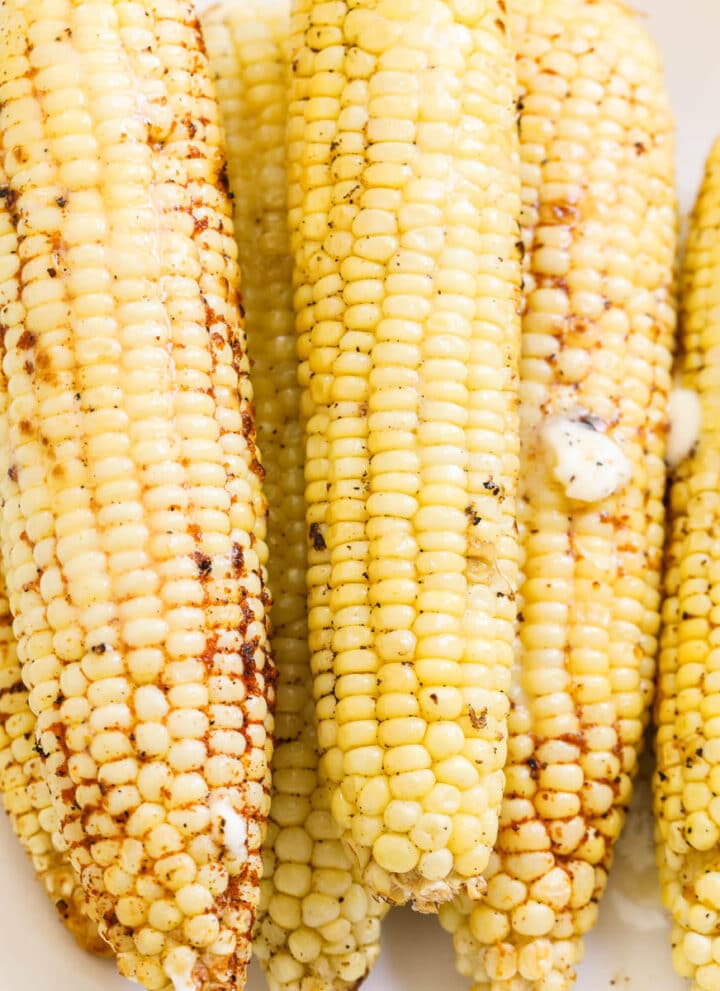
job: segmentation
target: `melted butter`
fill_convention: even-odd
[[[223,843],[233,858],[244,859],[247,855],[247,825],[243,816],[236,812],[228,799],[222,799],[213,804],[213,814],[223,821]]]
[[[176,947],[168,953],[164,963],[164,968],[173,985],[174,991],[197,991],[197,985],[193,977],[193,970],[196,960],[196,954],[187,947]]]
[[[563,487],[568,498],[583,502],[592,503],[600,501],[619,491],[628,484],[632,476],[632,465],[619,445],[588,418],[575,419],[565,416],[554,416],[547,419],[541,429],[542,441],[549,459],[553,476]]]

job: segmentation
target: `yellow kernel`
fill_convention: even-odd
[[[311,928],[317,928],[335,920],[340,912],[340,907],[336,899],[319,893],[311,893],[302,900],[302,920],[305,925]]]
[[[453,826],[453,822],[449,816],[433,813],[425,813],[419,819],[411,832],[411,840],[422,851],[436,851],[441,850],[448,845]]]
[[[453,865],[453,858],[451,852],[446,849],[440,849],[431,852],[423,853],[418,864],[418,870],[421,875],[428,880],[433,881],[442,880],[450,875]]]
[[[533,900],[529,900],[524,904],[515,909],[512,915],[512,925],[517,932],[525,936],[542,936],[550,932],[555,922],[555,914],[551,908]]]
[[[316,932],[307,928],[301,927],[290,933],[288,940],[288,946],[294,958],[301,963],[310,963],[317,959],[322,949],[322,941]]]
[[[396,832],[405,832],[410,830],[416,824],[422,813],[422,808],[419,803],[406,801],[392,800],[385,809],[383,818],[385,826],[391,831]]]
[[[377,863],[386,870],[397,873],[405,873],[415,869],[419,859],[419,851],[406,837],[399,835],[386,833],[377,838],[373,846],[373,854]]]
[[[176,894],[177,903],[182,912],[186,915],[191,916],[198,915],[210,909],[212,905],[212,897],[208,891],[201,885],[193,883],[194,884],[188,884],[178,890]]]

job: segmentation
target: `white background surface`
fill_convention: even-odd
[[[651,843],[648,788],[642,784],[635,799],[642,812],[631,817],[619,850],[610,887],[603,904],[599,925],[587,940],[587,953],[579,974],[576,991],[681,991],[686,985],[672,973],[665,920],[659,906]],[[6,822],[0,819],[0,991],[130,991],[135,986],[117,977],[112,964],[85,956],[65,933]],[[716,51],[720,34],[720,0],[637,0],[662,51],[678,124],[678,160],[681,206],[685,214],[697,189],[705,156],[720,125],[720,60]],[[395,910],[386,919],[383,930],[383,948],[379,964],[364,986],[366,991],[461,991],[468,983],[454,972],[452,943],[433,918],[416,914],[408,910]],[[260,991],[266,986],[254,967],[247,991]]]

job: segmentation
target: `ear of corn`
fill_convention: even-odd
[[[304,449],[294,323],[290,248],[287,227],[285,146],[290,0],[253,0],[249,3],[214,7],[203,18],[203,31],[215,80],[227,143],[230,186],[233,193],[249,351],[253,357],[253,379],[258,437],[267,467],[265,489],[269,505],[268,543],[274,653],[278,671],[273,787],[264,859],[263,889],[253,947],[273,990],[353,988],[365,976],[379,954],[379,919],[386,909],[355,878],[329,810],[327,787],[318,780],[317,742],[307,632]]]
[[[1,192],[16,240],[0,286],[8,397],[9,463],[1,483],[8,588],[18,648],[60,831],[102,934],[116,951],[120,971],[152,990],[198,991],[242,984],[260,879],[263,824],[269,803],[268,736],[272,682],[266,642],[264,508],[252,421],[248,367],[236,298],[237,270],[230,204],[222,183],[221,132],[206,59],[191,5],[165,0],[156,4],[6,0],[0,37],[0,149],[7,175]]]
[[[514,68],[500,3],[360,1],[297,5],[290,119],[290,221],[295,262],[301,380],[307,392],[307,516],[310,541],[310,628],[322,769],[332,787],[332,811],[369,884],[386,899],[430,910],[484,870],[495,838],[502,785],[517,562],[514,522],[517,463],[516,380],[518,349],[518,206]]]
[[[459,970],[474,979],[477,989],[558,991],[570,987],[582,949],[581,936],[592,927],[628,802],[651,697],[659,621],[659,573],[663,535],[664,449],[674,315],[673,282],[676,219],[673,186],[673,129],[657,53],[637,18],[613,0],[589,4],[581,0],[512,0],[513,36],[518,46],[525,291],[521,377],[521,459],[519,517],[524,560],[505,796],[497,845],[486,873],[488,896],[477,906],[464,897],[441,911],[441,921],[454,935]]]
[[[695,451],[680,466],[672,484],[670,498],[670,531],[667,552],[656,722],[657,726],[657,769],[654,781],[658,862],[664,903],[672,915],[673,962],[680,975],[692,979],[692,989],[715,991],[720,988],[720,969],[717,934],[720,915],[720,802],[717,797],[720,778],[720,754],[715,721],[718,701],[715,653],[718,636],[716,594],[718,568],[715,541],[720,513],[720,456],[717,379],[720,326],[715,298],[720,280],[720,145],[717,141],[709,157],[704,180],[691,220],[682,283],[681,310],[681,360],[682,386],[700,399],[701,427]]]

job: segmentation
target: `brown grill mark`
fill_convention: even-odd
[[[327,548],[326,542],[320,528],[320,525],[316,522],[312,522],[309,528],[309,539],[314,549],[319,552],[326,550]]]

